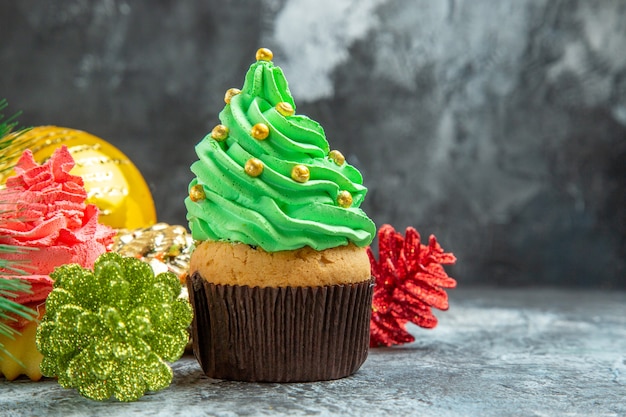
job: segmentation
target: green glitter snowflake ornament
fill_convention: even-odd
[[[188,301],[179,297],[181,286],[177,277],[171,271],[156,275],[148,264],[135,258],[121,256],[115,253],[105,253],[96,260],[93,272],[75,264],[60,266],[50,275],[55,281],[53,290],[46,301],[46,313],[37,331],[36,341],[37,347],[44,357],[40,367],[44,376],[57,376],[59,384],[65,388],[76,388],[81,395],[96,400],[105,400],[113,396],[122,401],[135,401],[147,391],[155,391],[168,387],[174,374],[166,362],[174,362],[181,357],[188,339],[187,328],[191,322],[193,313]]]

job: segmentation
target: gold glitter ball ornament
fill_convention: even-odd
[[[291,174],[291,178],[295,181],[300,183],[304,183],[308,181],[310,178],[310,171],[308,167],[304,165],[295,165],[292,169]]]
[[[345,163],[345,158],[343,154],[340,151],[336,150],[332,150],[329,154],[330,159],[336,164],[336,165],[341,166]]]
[[[287,102],[280,102],[275,106],[276,109],[281,115],[285,116],[289,116],[293,115],[295,111],[291,104]]]
[[[237,95],[241,93],[241,90],[236,88],[231,88],[226,91],[224,99],[225,103],[228,104],[230,103],[232,98]]]
[[[337,201],[338,205],[344,208],[349,208],[352,204],[353,200],[352,196],[350,192],[344,190],[340,192],[337,198]]]
[[[257,177],[261,175],[264,169],[264,165],[262,161],[256,158],[250,158],[246,163],[244,169],[247,175],[251,176],[252,177]]]
[[[256,60],[259,61],[270,61],[273,59],[273,55],[272,51],[266,48],[261,48],[257,50],[256,55]]]
[[[193,186],[192,186],[189,192],[189,196],[192,201],[197,202],[205,199],[206,195],[201,184],[197,184]]]
[[[69,128],[53,126],[38,126],[24,133],[21,139],[32,150],[35,161],[42,164],[62,145],[66,145],[76,164],[69,173],[83,177],[85,188],[88,194],[87,203],[95,204],[100,210],[99,222],[117,229],[126,228],[146,227],[156,223],[156,211],[152,195],[146,182],[139,170],[126,155],[113,145],[98,137],[86,132]]]
[[[269,128],[266,124],[262,123],[256,123],[252,128],[250,133],[252,137],[258,140],[265,140],[269,135]]]
[[[221,124],[217,124],[213,129],[211,133],[211,137],[215,140],[219,142],[223,141],[227,139],[229,134],[229,128]]]

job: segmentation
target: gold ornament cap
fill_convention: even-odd
[[[276,109],[281,115],[286,116],[292,116],[295,112],[295,111],[291,104],[287,102],[279,102],[275,107]]]
[[[337,150],[333,150],[329,153],[329,157],[336,165],[341,166],[345,163],[345,158],[343,154],[339,151]]]
[[[226,104],[230,104],[232,98],[237,95],[241,93],[241,90],[236,88],[231,88],[227,90],[224,97],[224,100]]]
[[[262,123],[256,123],[252,128],[250,133],[252,137],[258,140],[265,140],[269,135],[269,128],[266,124]]]
[[[227,139],[229,134],[229,128],[221,124],[217,124],[213,129],[211,133],[211,137],[215,140],[219,142],[221,142]]]
[[[291,178],[295,181],[300,183],[304,183],[308,181],[310,178],[310,171],[308,167],[304,165],[298,164],[300,165],[295,165],[292,169],[291,174]]]
[[[345,190],[340,192],[337,198],[337,201],[338,205],[344,208],[348,208],[352,205],[353,199],[351,193]]]
[[[256,60],[259,61],[271,61],[273,58],[273,54],[271,50],[267,48],[261,48],[257,50],[256,55]]]
[[[244,170],[246,174],[252,177],[257,177],[261,175],[264,169],[264,165],[262,161],[256,158],[252,158],[247,161],[245,165]]]
[[[201,184],[197,184],[193,186],[192,186],[189,192],[189,196],[190,198],[193,202],[197,202],[205,199],[206,195],[203,188]]]

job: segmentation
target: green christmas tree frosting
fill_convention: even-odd
[[[323,128],[316,122],[305,116],[295,114],[295,105],[282,70],[273,64],[271,51],[263,48],[257,52],[257,60],[247,72],[243,88],[228,90],[225,97],[226,105],[219,116],[221,123],[195,147],[199,160],[192,164],[191,169],[196,176],[189,185],[189,196],[185,201],[188,212],[187,216],[193,238],[197,240],[227,240],[259,246],[267,251],[293,250],[306,246],[319,250],[345,245],[350,242],[362,247],[370,244],[376,231],[375,225],[359,207],[366,194],[359,171],[347,163],[340,152],[330,150]]]

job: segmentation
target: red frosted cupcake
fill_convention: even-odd
[[[113,243],[114,230],[98,223],[98,207],[84,203],[87,197],[81,177],[69,174],[75,163],[65,146],[58,148],[48,161],[41,165],[36,163],[30,150],[25,151],[15,167],[16,175],[7,180],[5,189],[0,190],[0,244],[9,245],[22,250],[16,253],[2,254],[5,259],[17,262],[28,274],[14,277],[30,282],[32,292],[28,294],[19,294],[15,301],[34,309],[41,318],[45,310],[45,301],[52,288],[53,282],[49,275],[57,266],[74,263],[90,269],[98,256],[106,251]],[[24,373],[33,380],[38,380],[42,377],[39,367],[42,356],[36,349],[34,339],[37,321],[19,320],[6,322],[20,332],[21,336],[14,340],[4,337],[0,341],[13,357],[0,355],[0,374],[11,380]],[[14,275],[14,271],[0,270],[1,275]]]

